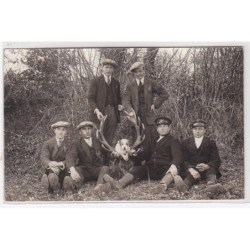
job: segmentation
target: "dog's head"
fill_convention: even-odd
[[[120,140],[116,143],[120,145],[119,146],[120,150],[124,153],[129,151],[130,149],[130,141],[127,139],[122,139]]]
[[[130,141],[127,139],[122,139],[117,142],[115,147],[115,151],[119,153],[125,161],[128,161],[129,158],[128,153],[130,150]]]

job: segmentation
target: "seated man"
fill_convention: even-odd
[[[126,174],[118,181],[114,180],[110,175],[104,175],[104,179],[108,184],[109,182],[114,189],[121,189],[125,187],[133,181],[133,180],[138,178],[141,179],[151,178],[157,180],[161,179],[160,186],[160,191],[166,191],[172,182],[174,181],[178,190],[182,192],[187,191],[187,188],[182,179],[178,174],[178,168],[183,161],[183,155],[180,142],[170,134],[171,126],[172,121],[168,118],[162,117],[155,120],[159,137],[155,140],[152,153],[149,161],[147,161],[145,165],[132,167],[127,174]]]
[[[79,131],[80,138],[73,144],[70,151],[66,157],[66,166],[69,172],[70,172],[70,176],[65,176],[64,187],[66,191],[71,191],[75,188],[80,188],[83,182],[93,180],[97,180],[97,185],[94,190],[99,191],[108,192],[110,188],[110,184],[104,184],[103,177],[104,174],[108,173],[108,166],[103,166],[101,156],[101,144],[93,134],[93,122],[85,121],[76,126]]]
[[[45,174],[43,175],[41,180],[42,184],[46,191],[51,192],[57,192],[62,188],[64,178],[66,174],[65,164],[65,160],[66,154],[70,147],[69,142],[65,137],[67,133],[68,128],[70,124],[68,122],[60,121],[50,126],[54,129],[55,136],[49,140],[45,141],[42,148],[41,157],[41,161],[43,166],[45,170]]]
[[[206,131],[206,123],[202,120],[197,120],[192,123],[192,127],[193,137],[187,139],[183,141],[182,146],[183,146],[184,160],[183,167],[186,171],[186,175],[184,181],[186,185],[190,188],[201,179],[205,179],[208,185],[215,183],[217,178],[218,178],[222,175],[219,170],[221,162],[218,150],[215,141],[212,140],[204,136]]]

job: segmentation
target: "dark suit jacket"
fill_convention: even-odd
[[[90,148],[83,138],[81,138],[75,141],[72,146],[66,157],[66,166],[68,170],[72,167],[79,166],[83,166],[87,168],[99,167],[103,165],[102,163],[101,156],[101,145],[99,141],[93,135],[92,140],[92,148],[94,149],[95,153],[94,158],[91,153]]]
[[[177,166],[180,166],[183,162],[183,155],[181,145],[178,139],[169,134],[168,134],[158,142],[157,141],[158,137],[155,141],[154,146],[154,150],[151,155],[151,157],[149,163],[154,163],[158,165],[169,165],[173,164]]]
[[[195,168],[197,164],[202,163],[208,164],[209,166],[214,167],[217,171],[217,175],[219,178],[220,174],[219,170],[221,163],[221,162],[217,146],[215,142],[207,137],[204,137],[202,142],[199,148],[196,147],[194,137],[192,137],[187,139],[182,142],[182,146],[184,155],[184,161],[183,166],[185,170],[187,170],[192,167]]]
[[[50,161],[65,162],[66,155],[70,148],[71,144],[67,139],[65,139],[59,149],[57,145],[56,138],[54,137],[44,142],[41,153],[41,158],[42,166],[46,169]]]
[[[157,109],[161,106],[164,101],[168,99],[169,96],[165,88],[158,84],[153,80],[152,80],[145,76],[144,81],[144,95],[146,107],[146,118],[148,125],[150,125],[154,124],[155,117],[155,113],[151,110],[151,105],[154,104],[156,109]],[[135,111],[137,115],[139,108],[138,90],[138,86],[135,78],[134,77],[132,78],[127,80],[126,87],[125,101],[125,105],[128,110],[132,107]],[[158,98],[154,98],[154,94],[158,94]]]
[[[106,86],[107,84],[103,75],[102,75],[90,81],[88,92],[88,101],[90,108],[90,113],[91,111],[90,117],[91,121],[96,122],[94,123],[99,123],[99,122],[94,112],[95,109],[98,108],[100,112],[104,114],[106,98]],[[111,80],[111,85],[114,98],[115,112],[116,112],[117,122],[121,121],[120,120],[120,115],[118,109],[118,105],[121,104],[120,84],[117,80],[112,77]]]

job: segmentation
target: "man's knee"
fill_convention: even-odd
[[[59,190],[60,189],[60,185],[58,176],[54,173],[50,173],[48,176],[49,184],[52,190],[55,191]]]
[[[107,166],[103,166],[101,170],[104,174],[108,174],[109,172],[109,167]]]

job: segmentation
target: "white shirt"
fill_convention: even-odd
[[[104,74],[103,75],[107,84],[110,84],[111,82],[111,76],[108,76]]]
[[[139,86],[140,82],[141,82],[143,86],[144,84],[144,77],[141,79],[140,80],[136,78],[137,85]]]
[[[195,142],[197,149],[199,148],[202,142],[204,137],[198,138],[195,137]]]
[[[92,141],[92,137],[91,137],[87,139],[84,138],[85,141],[91,148],[93,144]]]
[[[160,136],[158,140],[156,141],[159,142],[163,137],[164,139],[164,136]]]
[[[57,139],[56,137],[57,146],[60,147],[62,145],[63,141],[63,139]]]

